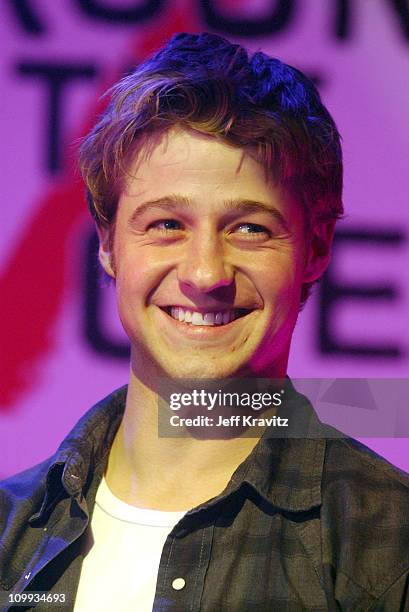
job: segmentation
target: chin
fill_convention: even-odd
[[[190,360],[190,364],[180,364],[180,368],[176,363],[166,365],[162,367],[164,375],[170,378],[179,379],[207,379],[220,380],[242,376],[244,371],[248,369],[247,364],[239,363],[224,363],[217,359],[213,360],[210,358],[197,357]]]
[[[203,363],[192,364],[188,367],[180,367],[164,368],[164,375],[174,379],[222,379],[228,376],[232,376],[235,374],[227,369],[225,371],[216,364],[208,364],[204,365]]]
[[[220,351],[197,350],[189,352],[171,352],[168,347],[162,346],[163,351],[149,350],[147,346],[139,342],[134,344],[132,352],[133,357],[134,371],[138,373],[138,377],[142,379],[148,378],[152,380],[156,378],[183,379],[208,379],[221,380],[229,378],[252,376],[251,361],[257,352],[254,347],[238,347],[229,354],[222,355]]]

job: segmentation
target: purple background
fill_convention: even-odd
[[[331,322],[331,334],[342,342],[386,344],[400,348],[400,356],[370,357],[323,353],[319,347],[319,296],[317,290],[301,314],[294,338],[288,374],[300,378],[368,377],[373,378],[409,378],[409,335],[408,330],[409,274],[408,158],[409,42],[392,2],[381,0],[351,2],[349,27],[343,39],[335,33],[337,3],[326,0],[299,0],[285,25],[275,32],[251,37],[229,35],[206,24],[198,2],[165,2],[161,11],[138,23],[109,22],[84,13],[76,0],[54,3],[44,0],[29,3],[44,31],[37,34],[26,31],[10,2],[6,5],[0,25],[3,69],[1,73],[2,161],[2,238],[0,242],[2,319],[1,348],[3,397],[0,407],[0,476],[6,476],[45,458],[52,453],[73,424],[95,402],[128,380],[128,363],[97,352],[84,336],[84,243],[92,227],[84,209],[66,218],[64,211],[76,200],[70,194],[81,189],[70,164],[75,157],[74,142],[83,132],[96,110],[98,96],[120,76],[122,70],[162,43],[173,30],[213,30],[254,50],[262,49],[318,78],[323,98],[335,118],[343,138],[345,165],[345,218],[339,229],[399,232],[401,241],[384,246],[374,242],[343,245],[337,249],[332,268],[339,282],[367,285],[389,285],[395,290],[392,299],[348,300],[336,304]],[[60,121],[65,162],[54,172],[47,165],[47,132],[50,115],[47,105],[49,94],[45,81],[22,74],[18,66],[35,62],[94,67],[96,77],[73,80],[62,90]],[[47,269],[55,256],[64,288],[48,324],[38,332],[39,348],[30,360],[19,358],[20,348],[30,343],[24,329],[39,328],[38,290],[48,298],[40,316],[55,299],[57,288]],[[259,0],[214,2],[222,16],[254,20],[267,14],[275,3]],[[408,439],[374,438],[365,442],[397,465],[409,471]],[[123,340],[123,333],[116,318],[112,288],[105,288],[104,325],[112,339]],[[148,3],[112,0],[93,4],[118,10]],[[43,214],[51,192],[55,213],[52,226]],[[10,394],[10,364],[15,361],[20,370]],[[54,236],[56,249],[47,253],[45,265],[41,247]],[[11,357],[10,338],[15,338],[16,353]],[[53,234],[64,229],[64,242]]]

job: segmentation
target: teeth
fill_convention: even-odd
[[[218,312],[216,313],[215,314],[215,324],[218,325],[222,324],[223,313],[222,312]]]
[[[192,312],[188,310],[186,310],[185,313],[185,322],[190,323],[192,322]]]
[[[204,323],[204,321],[202,313],[198,312],[193,312],[192,315],[192,319],[191,323],[194,325],[203,325]]]
[[[225,325],[232,321],[238,317],[238,311],[233,309],[232,310],[213,312],[203,313],[186,309],[176,306],[171,306],[170,313],[173,318],[181,322],[189,323],[198,326],[206,326]]]
[[[203,319],[204,317],[204,324],[209,326],[212,325],[213,327],[215,320],[215,314],[213,313],[205,313]]]

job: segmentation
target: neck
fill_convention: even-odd
[[[258,442],[258,438],[241,436],[218,439],[200,439],[189,436],[175,438],[158,436],[158,395],[154,385],[148,385],[131,372],[124,416],[111,448],[106,475],[108,485],[114,494],[125,502],[136,506],[167,511],[188,510],[216,496],[224,490],[237,467],[243,462]]]

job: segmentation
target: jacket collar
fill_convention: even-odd
[[[296,390],[287,376],[285,388],[287,398],[278,410],[277,416],[288,419],[288,428],[268,427],[250,455],[236,470],[224,494],[234,491],[241,483],[246,482],[272,506],[288,512],[304,512],[320,506],[322,502],[321,488],[327,437],[333,437],[339,433],[321,423],[308,399]]]
[[[212,505],[239,487],[244,482],[250,485],[267,501],[274,506],[286,511],[295,512],[307,511],[321,504],[321,484],[325,450],[325,429],[318,419],[308,399],[295,390],[288,377],[286,387],[288,396],[278,414],[289,419],[285,437],[273,427],[267,428],[262,437],[246,460],[238,467],[224,492],[212,500]],[[30,523],[35,524],[43,519],[52,505],[61,495],[61,489],[71,497],[80,496],[91,482],[95,466],[107,460],[114,437],[122,419],[125,408],[127,385],[112,393],[89,410],[80,420],[64,440],[53,457],[47,474],[45,494],[40,510],[30,517]],[[199,508],[205,508],[209,504],[204,504]]]
[[[71,497],[81,497],[84,491],[89,485],[96,465],[103,461],[106,461],[117,430],[121,422],[125,407],[127,386],[123,386],[109,395],[94,406],[80,419],[62,443],[51,460],[46,478],[45,493],[40,510],[30,517],[30,524],[35,524],[42,521],[49,510],[61,496],[67,494]]]

